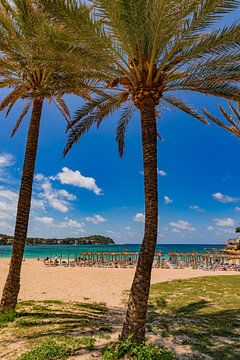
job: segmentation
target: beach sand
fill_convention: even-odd
[[[123,307],[124,292],[130,289],[134,274],[135,269],[107,268],[55,267],[46,267],[42,262],[35,259],[26,259],[23,263],[21,278],[21,287],[19,300],[58,300],[80,302],[103,302],[110,307]],[[152,276],[152,283],[157,283],[177,279],[182,279],[194,277],[216,275],[239,275],[239,272],[233,272],[207,271],[188,269],[153,269]],[[6,278],[10,259],[0,259],[0,291],[1,293]]]

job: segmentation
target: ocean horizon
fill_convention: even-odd
[[[68,256],[68,255],[72,258],[76,256],[80,256],[81,252],[122,252],[126,251],[131,252],[139,252],[141,244],[119,244],[101,245],[97,244],[79,245],[63,245],[26,245],[24,253],[24,258],[33,259],[38,258],[42,258],[59,255],[58,256],[62,255],[63,258]],[[224,248],[224,244],[157,244],[156,251],[160,251],[165,256],[167,256],[169,252],[173,252],[186,253],[192,252],[203,253],[208,251],[206,249],[214,248],[219,249]],[[0,258],[11,258],[12,246],[8,245],[0,245]]]

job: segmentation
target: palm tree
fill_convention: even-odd
[[[29,127],[18,202],[12,254],[9,271],[3,291],[0,309],[3,313],[10,309],[15,309],[20,286],[20,275],[25,242],[27,234],[32,192],[32,186],[38,145],[39,131],[43,105],[45,99],[54,104],[60,111],[67,122],[69,118],[69,110],[62,96],[67,93],[73,93],[89,99],[91,84],[95,75],[88,71],[88,66],[83,66],[88,58],[88,53],[82,54],[76,58],[80,67],[84,69],[81,74],[78,68],[78,75],[71,73],[71,57],[75,50],[64,47],[64,36],[63,29],[58,28],[56,24],[51,23],[49,19],[44,17],[44,12],[30,0],[15,0],[12,5],[6,0],[0,0],[0,88],[11,88],[10,93],[0,102],[0,110],[6,110],[7,117],[15,103],[19,101],[25,103],[23,110],[18,119],[12,133],[13,136],[27,114],[31,111],[31,115]],[[58,52],[58,40],[61,39],[61,53]],[[93,56],[90,62],[92,68]],[[73,61],[74,67],[78,67]]]
[[[225,14],[239,7],[239,1],[229,0],[112,0],[91,0],[91,20],[87,24],[91,37],[87,31],[81,35],[85,45],[108,59],[108,65],[103,73],[112,79],[106,88],[105,96],[99,95],[88,101],[78,109],[68,128],[70,132],[64,155],[95,123],[98,128],[102,121],[116,109],[120,109],[121,114],[117,129],[117,140],[121,157],[125,146],[124,137],[133,110],[138,110],[140,114],[144,171],[145,209],[145,229],[138,262],[130,293],[126,318],[122,333],[123,338],[132,333],[134,341],[140,342],[144,339],[147,308],[152,266],[158,234],[158,197],[157,174],[157,143],[158,135],[157,126],[158,108],[166,104],[185,112],[203,123],[208,124],[206,118],[181,98],[180,94],[188,91],[238,101],[240,97],[239,78],[239,63],[240,57],[239,46],[240,26],[238,22],[227,27],[214,29],[213,25]],[[77,42],[78,28],[82,26],[82,20],[78,14],[79,0],[39,0],[39,2],[69,30],[69,42]],[[239,127],[237,123],[223,126],[230,132],[239,136]],[[96,35],[94,30],[96,23],[101,24],[101,30]],[[209,118],[214,121],[209,112]],[[71,34],[75,34],[71,41]]]

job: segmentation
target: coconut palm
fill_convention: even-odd
[[[7,117],[17,101],[25,104],[12,132],[13,136],[28,113],[31,112],[20,190],[19,195],[12,255],[7,279],[3,291],[0,310],[4,311],[15,308],[20,286],[20,275],[25,242],[27,234],[32,192],[32,187],[38,144],[40,123],[44,100],[53,103],[60,111],[68,122],[69,116],[69,110],[62,96],[67,93],[73,93],[89,99],[91,87],[95,75],[84,65],[89,57],[87,52],[81,54],[75,57],[77,64],[71,61],[72,54],[75,50],[64,47],[64,29],[58,29],[57,24],[53,24],[49,19],[44,17],[42,9],[37,6],[30,0],[16,0],[10,3],[6,0],[0,0],[0,88],[10,88],[9,92],[0,103],[0,110],[6,110]],[[72,62],[78,70],[78,75],[70,73]],[[61,32],[61,53],[58,52],[58,40]],[[93,66],[94,56],[87,62]],[[85,70],[80,73],[78,66]]]
[[[126,318],[122,333],[123,338],[132,333],[134,341],[140,342],[144,339],[147,308],[152,265],[156,246],[158,230],[157,146],[158,133],[157,128],[157,119],[164,104],[179,109],[205,124],[209,124],[205,117],[180,97],[182,93],[189,91],[236,101],[240,99],[239,76],[239,63],[240,57],[239,46],[240,26],[239,22],[220,29],[214,27],[216,21],[239,6],[239,1],[231,0],[110,0],[91,0],[91,19],[86,26],[92,31],[80,35],[85,38],[84,43],[103,57],[106,56],[112,72],[106,67],[104,74],[112,78],[105,90],[105,96],[98,95],[79,108],[68,129],[70,134],[64,151],[65,155],[79,139],[84,134],[95,124],[99,127],[102,121],[116,109],[120,109],[120,118],[117,128],[117,140],[121,157],[125,148],[124,136],[134,109],[140,113],[144,170],[145,208],[145,229],[138,262],[130,293]],[[78,15],[79,0],[38,0],[43,5],[74,37],[68,41],[76,43],[82,21]],[[239,136],[239,128],[237,123],[223,126],[230,132]],[[95,34],[94,29],[96,23],[101,24],[102,31]],[[215,122],[209,113],[209,119]],[[113,72],[117,75],[112,77]]]

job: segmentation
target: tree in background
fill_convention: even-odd
[[[20,275],[24,249],[27,234],[32,192],[32,188],[36,158],[38,146],[39,130],[44,100],[53,103],[60,111],[64,117],[68,121],[70,114],[67,106],[63,98],[63,94],[72,93],[88,98],[94,76],[88,69],[86,62],[90,55],[86,52],[77,57],[78,66],[81,65],[82,73],[78,68],[78,74],[71,74],[72,54],[75,49],[64,48],[64,34],[61,30],[61,38],[58,38],[59,31],[55,31],[58,24],[52,24],[50,19],[44,17],[44,12],[30,0],[14,0],[11,5],[7,0],[0,0],[0,88],[8,88],[12,90],[0,103],[0,110],[6,110],[6,116],[8,116],[15,103],[21,100],[25,105],[12,132],[13,136],[30,110],[31,114],[29,127],[18,202],[12,254],[9,271],[3,291],[0,309],[3,312],[10,309],[15,309],[20,286]],[[61,54],[57,49],[59,40],[61,40]],[[92,67],[92,62],[97,59],[93,57],[88,62]],[[77,68],[76,63],[73,68]]]

